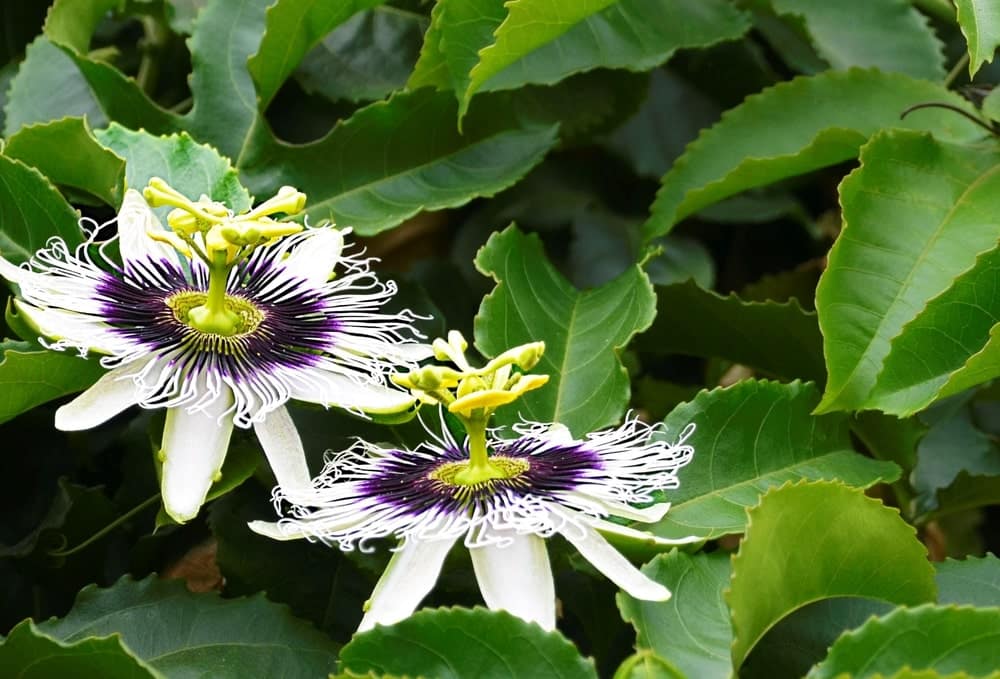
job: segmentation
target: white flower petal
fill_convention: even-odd
[[[591,507],[595,510],[607,515],[615,516],[634,521],[646,523],[655,523],[664,517],[670,508],[670,502],[657,503],[645,508],[636,508],[628,504],[587,492],[587,485],[567,493],[582,507]],[[598,485],[597,490],[602,490]]]
[[[323,372],[310,375],[315,378],[315,384],[298,386],[292,389],[291,398],[323,405],[355,409],[373,413],[397,413],[412,407],[415,401],[411,395],[403,391],[372,383],[363,383],[335,373]]]
[[[15,307],[29,325],[44,337],[56,340],[65,340],[75,348],[81,348],[105,354],[113,354],[131,349],[131,344],[115,333],[105,324],[88,315],[60,309],[39,307],[15,299]]]
[[[72,401],[60,407],[55,413],[55,427],[63,431],[73,431],[89,429],[97,426],[138,402],[140,397],[138,388],[128,376],[134,371],[134,366],[124,366],[107,372],[95,383]]]
[[[267,414],[264,422],[254,422],[254,429],[264,451],[279,486],[283,491],[286,498],[293,502],[300,502],[313,488],[302,442],[286,407],[282,406]]]
[[[643,600],[654,601],[664,601],[670,598],[671,594],[667,588],[644,575],[610,544],[594,528],[578,523],[561,533],[593,566],[632,597]]]
[[[152,210],[146,202],[141,193],[130,188],[125,195],[117,218],[119,238],[119,246],[123,262],[127,264],[146,259],[160,260],[165,259],[177,263],[177,256],[174,250],[167,244],[153,240],[147,233],[151,232],[165,232],[165,230]]]
[[[490,609],[501,609],[530,622],[535,622],[548,631],[555,629],[555,597],[552,573],[544,540],[533,534],[520,535],[510,532],[511,543],[504,546],[492,545],[470,548],[470,553],[479,586],[485,601]]]
[[[367,631],[377,624],[390,625],[408,617],[435,585],[444,561],[455,540],[446,539],[429,541],[410,539],[399,551],[395,552],[377,584],[368,603],[368,608],[357,632]]]
[[[11,282],[21,285],[29,281],[33,278],[38,279],[41,275],[15,265],[0,255],[0,276]]]
[[[317,285],[323,285],[328,281],[341,255],[344,245],[343,235],[338,229],[330,227],[322,227],[306,231],[309,236],[290,252],[284,261],[285,268],[296,276],[305,278]]]
[[[283,524],[276,522],[269,522],[257,520],[248,523],[248,527],[253,531],[263,536],[276,540],[283,541],[287,541],[305,538],[310,534],[305,531],[300,526],[293,530],[282,527],[289,524]]]
[[[433,349],[430,344],[418,343],[400,343],[398,344],[384,344],[385,349],[377,354],[380,358],[384,358],[395,362],[406,363],[415,363],[433,356]]]
[[[660,546],[665,547],[702,542],[707,541],[706,537],[693,535],[674,539],[661,537],[651,533],[606,521],[598,519],[589,518],[588,520],[594,528],[603,534],[611,534],[646,543],[652,546]]]
[[[175,520],[182,523],[196,516],[207,495],[212,484],[220,472],[228,447],[233,428],[232,414],[224,415],[231,408],[233,401],[232,393],[227,390],[205,409],[191,412],[184,408],[168,408],[161,451],[163,461],[162,476],[162,494],[165,511]]]

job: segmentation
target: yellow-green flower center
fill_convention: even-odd
[[[205,307],[208,296],[206,292],[190,291],[176,293],[167,298],[165,303],[172,311],[177,321],[201,331],[228,337],[235,337],[252,333],[256,330],[264,319],[264,313],[247,300],[242,298],[226,295],[223,300],[226,316],[232,323],[231,329],[226,332],[215,332],[200,326],[192,318],[192,312]]]
[[[428,478],[455,489],[459,495],[469,491],[477,490],[485,486],[489,486],[498,481],[504,481],[510,483],[525,483],[518,478],[530,470],[530,464],[526,459],[503,456],[491,456],[485,465],[475,465],[472,460],[449,462],[441,465],[429,474]]]

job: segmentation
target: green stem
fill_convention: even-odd
[[[946,88],[950,88],[955,80],[962,71],[967,68],[970,58],[968,52],[965,52],[959,60],[955,64],[946,77],[943,84]]]
[[[466,421],[466,428],[469,438],[470,460],[470,469],[482,469],[489,466],[487,446],[486,443],[486,424],[485,419],[481,420],[479,419]]]
[[[161,494],[157,493],[152,496],[110,523],[82,542],[71,548],[67,549],[61,549],[48,552],[48,555],[54,557],[66,557],[76,553],[84,549],[133,517],[159,500]]]
[[[194,308],[188,313],[188,323],[193,327],[203,332],[231,336],[240,330],[240,317],[226,307],[227,282],[230,266],[227,261],[227,252],[221,251],[212,253],[212,262],[209,266],[209,286],[204,304]]]

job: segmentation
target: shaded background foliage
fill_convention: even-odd
[[[350,637],[387,556],[270,541],[246,530],[246,521],[270,517],[271,478],[254,438],[237,432],[212,504],[191,524],[175,526],[159,511],[154,456],[164,419],[157,412],[128,411],[95,430],[63,434],[51,426],[55,407],[101,375],[96,361],[46,351],[8,304],[0,347],[0,439],[3,451],[0,539],[0,664],[18,676],[243,676],[281,670],[286,675],[567,676],[872,676],[990,676],[1000,664],[1000,532],[1000,394],[997,390],[998,147],[987,129],[1000,119],[997,11],[982,0],[608,0],[344,0],[58,0],[2,3],[0,43],[3,150],[0,160],[0,253],[20,263],[52,236],[81,242],[80,215],[101,223],[113,217],[124,190],[160,175],[186,194],[208,194],[237,210],[289,183],[308,193],[307,217],[350,227],[402,289],[395,303],[425,314],[428,336],[459,328],[485,357],[516,343],[545,339],[551,385],[523,400],[523,415],[562,422],[579,434],[618,422],[629,407],[677,432],[696,421],[696,460],[683,470],[670,513],[650,530],[671,538],[698,532],[709,541],[696,549],[657,554],[646,544],[618,545],[675,594],[669,603],[638,602],[618,592],[562,544],[553,553],[563,632],[546,634],[505,614],[473,608],[479,601],[465,552],[452,554],[428,609],[397,625]],[[400,444],[420,441],[419,423],[375,423],[320,409],[292,406],[314,468],[352,436]]]

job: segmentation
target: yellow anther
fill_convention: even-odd
[[[447,340],[449,345],[455,348],[459,352],[464,354],[468,347],[468,343],[464,337],[459,331],[451,330],[448,334]]]
[[[251,226],[247,227],[257,229],[263,238],[277,238],[294,234],[300,232],[304,229],[303,225],[293,222],[280,222],[265,218],[261,219],[256,219],[250,222]]]
[[[513,384],[509,388],[510,391],[518,396],[529,391],[542,387],[549,381],[549,375],[528,375],[522,374],[520,378]]]
[[[517,398],[519,394],[501,390],[480,390],[468,394],[455,400],[448,406],[448,410],[453,413],[461,414],[467,417],[471,416],[474,410],[486,408],[493,409],[512,402]]]
[[[277,213],[292,215],[302,211],[306,202],[306,195],[290,186],[283,186],[278,191],[276,195],[258,206],[244,216],[253,219]]]

